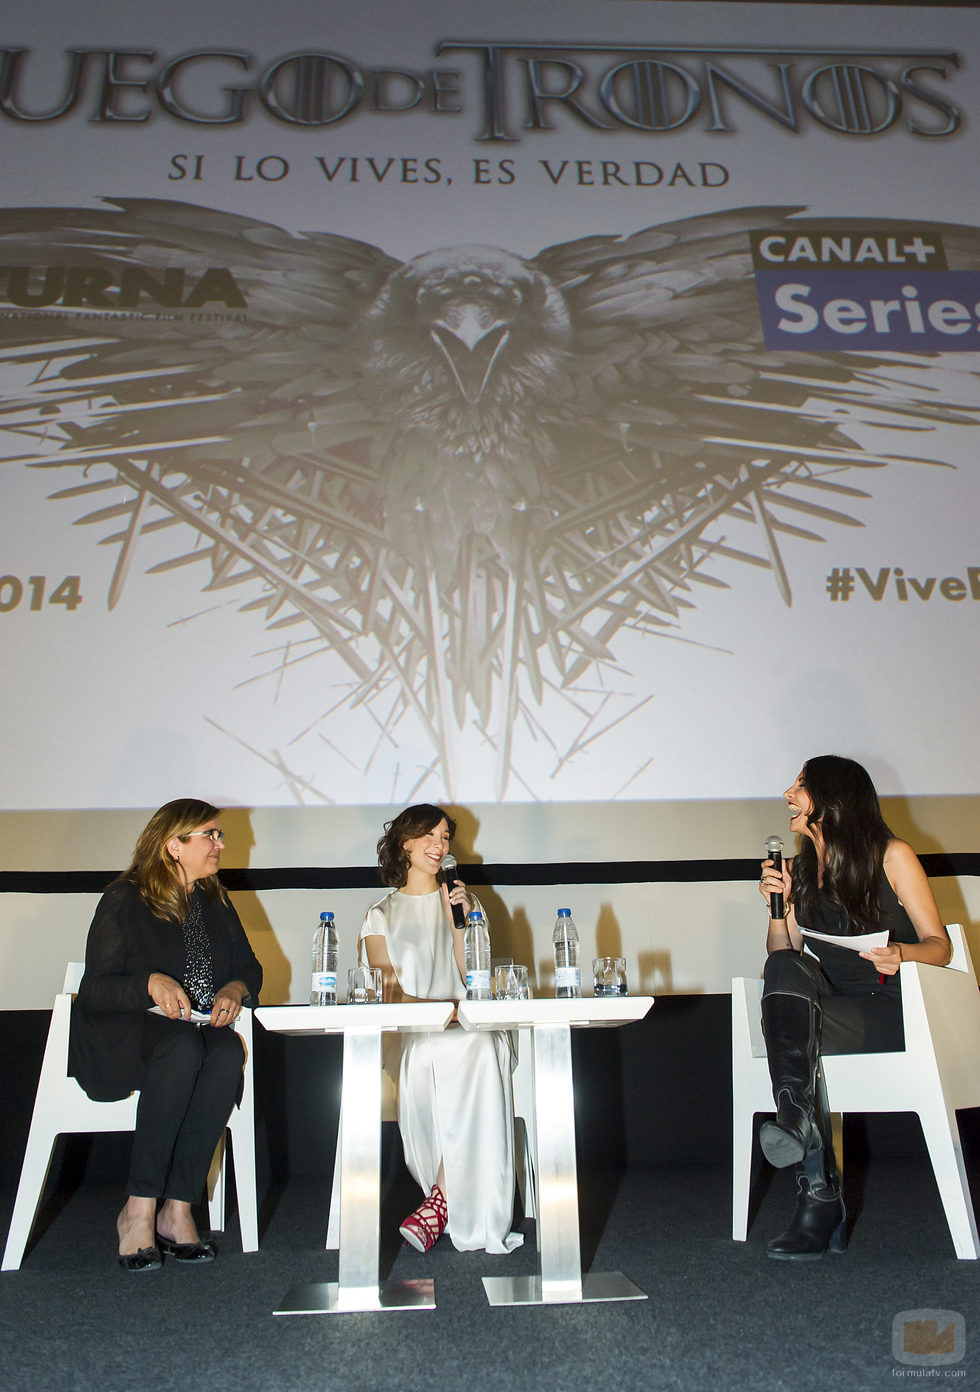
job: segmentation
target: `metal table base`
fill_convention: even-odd
[[[647,1299],[647,1295],[621,1272],[582,1274],[581,1261],[571,1045],[571,1027],[622,1023],[611,1012],[633,1009],[633,1018],[642,1018],[652,1001],[634,999],[627,1008],[625,1001],[614,1007],[611,1002],[563,1001],[518,1003],[525,1009],[525,1018],[504,1019],[505,1003],[460,1005],[460,1018],[465,1028],[492,1028],[496,1005],[499,1027],[530,1025],[533,1042],[534,1114],[537,1148],[537,1229],[541,1274],[524,1277],[484,1277],[483,1284],[490,1306],[567,1304],[603,1301]]]
[[[383,1005],[297,1008],[260,1007],[259,1016],[265,1027],[291,1033],[327,1033],[344,1031],[343,1078],[340,1122],[340,1237],[337,1281],[293,1284],[274,1311],[275,1315],[325,1314],[435,1308],[433,1278],[379,1282],[381,1109],[382,1105],[382,1029],[443,1029],[453,1007],[441,1002],[426,1003],[400,1008]]]
[[[430,1277],[414,1280],[390,1281],[363,1288],[344,1287],[338,1282],[303,1283],[289,1287],[279,1306],[273,1311],[274,1315],[309,1315],[335,1313],[417,1309],[435,1309],[434,1282]]]
[[[483,1283],[490,1306],[562,1304],[648,1299],[647,1295],[621,1272],[583,1274],[579,1282],[550,1282],[546,1284],[540,1275],[517,1277],[483,1277]]]

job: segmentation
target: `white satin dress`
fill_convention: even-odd
[[[444,1163],[449,1236],[457,1250],[512,1251],[523,1242],[523,1235],[511,1231],[515,1180],[510,1041],[506,1031],[471,1032],[453,1026],[444,1032],[401,1035],[398,1068],[398,1119],[408,1170],[427,1195]],[[390,961],[404,993],[423,999],[460,1000],[466,993],[453,953],[452,930],[447,919],[441,889],[419,897],[393,890],[368,910],[360,932],[359,952],[365,962],[364,938],[375,934],[385,938]],[[386,1051],[386,1068],[394,1073],[395,1061]]]

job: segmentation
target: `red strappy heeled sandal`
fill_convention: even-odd
[[[407,1243],[420,1252],[427,1252],[435,1243],[442,1234],[448,1221],[448,1212],[445,1196],[437,1185],[433,1185],[428,1198],[411,1214],[406,1218],[400,1227],[400,1232]]]

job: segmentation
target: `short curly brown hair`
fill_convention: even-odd
[[[393,819],[385,823],[384,833],[377,843],[377,852],[380,875],[383,883],[394,888],[402,888],[407,881],[410,863],[404,848],[407,841],[415,839],[431,831],[444,819],[447,824],[451,838],[456,834],[456,821],[442,808],[433,804],[419,804],[408,807]]]

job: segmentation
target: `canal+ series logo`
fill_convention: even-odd
[[[941,235],[931,228],[890,224],[887,231],[860,226],[766,230],[756,230],[749,236],[766,348],[826,352],[873,350],[918,353],[976,351],[980,346],[980,271],[949,270]]]

